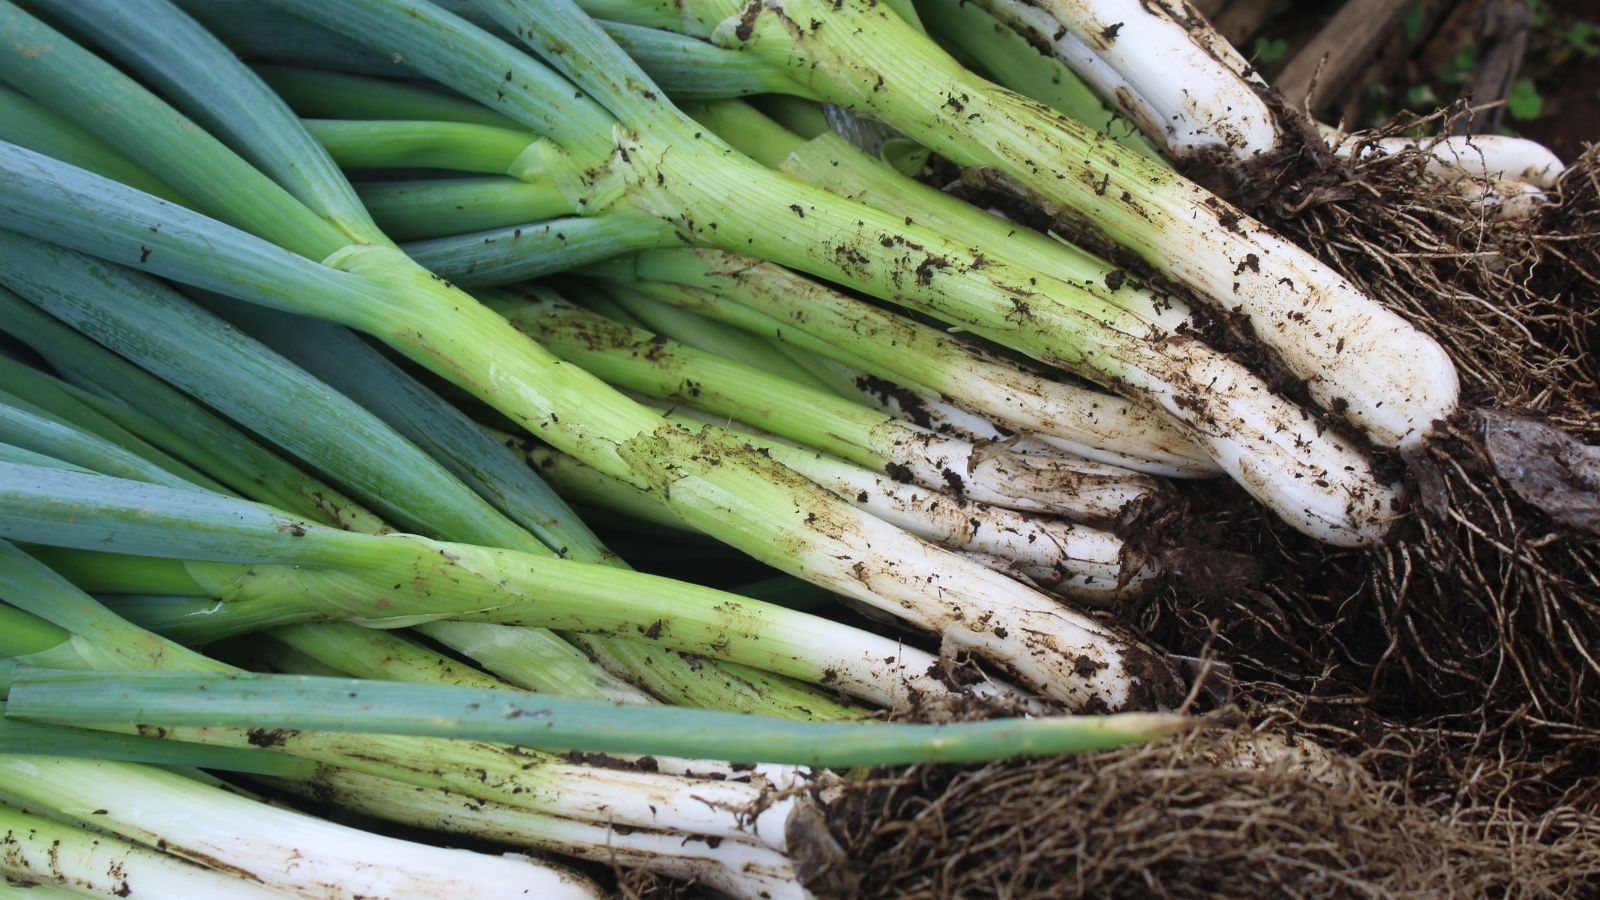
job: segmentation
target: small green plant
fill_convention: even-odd
[[[1586,20],[1578,20],[1566,29],[1567,44],[1579,53],[1586,59],[1593,59],[1600,56],[1600,23]]]
[[[1529,78],[1522,78],[1515,81],[1507,96],[1506,107],[1511,119],[1525,121],[1538,118],[1543,110],[1544,100],[1533,80]]]
[[[1279,59],[1287,52],[1287,41],[1281,38],[1259,37],[1255,41],[1252,54],[1256,62],[1263,65],[1272,63]]]
[[[1426,21],[1426,11],[1421,3],[1416,3],[1411,6],[1402,21],[1402,28],[1406,40],[1411,43],[1415,43],[1421,35],[1422,29]]]
[[[1436,76],[1443,85],[1453,87],[1463,85],[1469,81],[1476,66],[1478,49],[1475,44],[1467,43],[1459,47],[1451,59],[1437,67]]]

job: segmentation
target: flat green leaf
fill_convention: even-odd
[[[176,673],[89,673],[19,667],[14,674],[6,716],[69,723],[156,723],[164,725],[308,729],[485,740],[554,750],[644,754],[835,767],[974,761],[1080,752],[1157,738],[1188,727],[1191,720],[1178,715],[1135,713],[1100,716],[1013,718],[947,724],[807,723],[731,713],[658,706],[634,706],[513,691],[309,676],[255,675],[196,676]]]
[[[1584,20],[1576,21],[1566,32],[1567,42],[1587,59],[1593,59],[1600,55],[1600,23]]]
[[[0,718],[0,753],[31,754],[191,767],[283,777],[310,777],[318,764],[287,755],[260,750],[212,746],[144,736],[118,734],[59,725]]]
[[[1411,6],[1402,20],[1402,28],[1407,42],[1415,42],[1420,35],[1426,16],[1426,12],[1422,4],[1416,3]]]
[[[1258,64],[1269,64],[1281,58],[1287,50],[1287,41],[1280,38],[1258,37],[1254,43],[1253,56]]]
[[[1544,101],[1532,79],[1525,78],[1516,80],[1507,98],[1507,110],[1513,119],[1524,121],[1538,118],[1543,111]]]

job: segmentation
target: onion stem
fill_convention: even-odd
[[[91,673],[29,669],[16,673],[6,715],[69,722],[159,721],[174,726],[251,724],[255,727],[338,729],[366,733],[466,738],[539,745],[550,749],[604,752],[663,752],[689,757],[713,755],[736,762],[780,762],[837,767],[863,765],[975,761],[997,755],[1046,754],[1097,749],[1170,734],[1189,726],[1187,718],[1165,714],[1129,713],[1108,716],[1001,719],[940,725],[809,723],[754,719],[733,714],[663,707],[634,708],[623,718],[612,704],[494,690],[298,676],[244,674],[199,676],[177,673]]]

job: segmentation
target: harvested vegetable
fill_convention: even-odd
[[[1470,764],[1492,773],[1427,814],[1543,847],[1587,834],[1581,811],[1525,829],[1522,811],[1547,801],[1503,774],[1537,759],[1568,806],[1582,796],[1592,661],[1564,590],[1595,565],[1564,536],[1592,519],[1567,494],[1593,480],[1580,442],[1492,412],[1461,413],[1461,393],[1539,405],[1582,392],[1581,373],[1556,357],[1591,341],[1550,309],[1527,321],[1447,286],[1566,298],[1584,277],[1594,208],[1571,171],[1532,142],[1316,132],[1189,3],[1104,0],[0,0],[0,545],[0,891],[345,896],[653,894],[665,878],[736,898],[856,897],[895,883],[917,893],[1060,892],[1098,863],[1170,846],[1204,885],[1281,879],[1279,863],[1219,880],[1240,839],[1214,813],[1233,809],[1272,859],[1324,864],[1326,820],[1368,823],[1370,784],[1343,755],[1403,731],[1419,772],[1378,806],[1450,783]],[[1519,385],[1564,370],[1577,388],[1505,395],[1469,337],[1505,326],[1532,340]],[[1497,568],[1541,584],[1440,601],[1437,586]],[[1462,743],[1514,708],[1499,769]],[[1396,197],[1402,169],[1440,195],[1380,215],[1366,195]],[[1033,841],[1035,803],[1049,793],[1068,815]],[[1197,729],[1198,712],[1253,724],[1224,741]],[[1274,809],[1289,796],[1307,824],[1286,844]],[[1496,673],[1470,714],[1458,685],[1487,666]],[[1489,240],[1482,256],[1429,249],[1465,246],[1442,225]],[[1139,884],[1166,891],[1170,860],[1156,859]],[[1468,816],[1480,788],[1497,797],[1494,816]],[[1178,793],[1150,801],[1158,764]]]

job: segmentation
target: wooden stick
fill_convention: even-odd
[[[1299,109],[1309,98],[1313,115],[1333,104],[1360,75],[1363,68],[1387,39],[1408,11],[1409,4],[1385,0],[1349,0],[1300,52],[1287,65],[1277,80],[1277,86],[1291,106]]]
[[[1404,28],[1394,30],[1370,64],[1340,98],[1330,98],[1331,107],[1339,110],[1339,123],[1358,127],[1369,100],[1367,89],[1375,85],[1386,83],[1402,66],[1415,63],[1414,57],[1420,48],[1431,41],[1443,28],[1442,24],[1458,9],[1472,5],[1472,0],[1418,0],[1414,5],[1420,24],[1414,33],[1408,35]],[[1419,70],[1432,73],[1434,67],[1423,65]]]
[[[1473,77],[1463,92],[1475,107],[1506,100],[1516,79],[1527,45],[1532,23],[1532,12],[1525,0],[1496,0],[1485,6],[1479,31],[1481,51]],[[1507,114],[1506,106],[1501,105],[1458,120],[1452,128],[1454,134],[1467,134],[1474,131],[1486,134],[1497,133]]]

